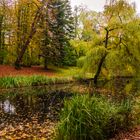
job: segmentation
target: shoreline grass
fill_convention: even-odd
[[[18,76],[14,77],[12,76],[8,77],[4,77],[0,78],[0,89],[7,88],[5,89],[12,88],[18,88],[25,87],[36,86],[40,86],[52,84],[62,84],[69,83],[73,81],[73,79],[69,77],[50,77],[38,75],[34,75],[32,76]]]
[[[92,140],[101,140],[108,139],[114,137],[115,134],[123,130],[127,130],[136,124],[136,123],[138,119],[135,114],[135,110],[134,108],[133,101],[128,99],[123,101],[119,103],[116,103],[107,99],[103,97],[100,97],[85,95],[81,96],[75,96],[69,101],[66,100],[64,106],[63,110],[61,112],[60,116],[60,120],[56,128],[55,140],[87,140],[85,139]]]

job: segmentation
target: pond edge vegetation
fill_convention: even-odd
[[[12,77],[14,76],[2,77],[0,79],[0,89],[16,88],[26,87],[37,86],[51,85],[56,84],[64,84],[74,82],[74,80],[72,78],[68,77],[50,77],[39,75],[34,75],[32,76],[18,76]]]
[[[60,120],[56,127],[56,129],[55,140],[86,140],[103,140],[111,138],[121,131],[126,131],[130,129],[134,126],[138,124],[139,124],[140,120],[139,114],[140,112],[137,110],[140,106],[139,102],[130,98],[124,99],[119,102],[107,98],[99,95],[92,96],[88,95],[75,95],[70,101],[66,100],[64,104],[64,108],[62,110],[60,114]]]

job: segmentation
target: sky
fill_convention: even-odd
[[[82,5],[87,5],[87,8],[95,11],[102,11],[103,9],[104,3],[105,5],[106,0],[70,0],[72,7],[76,6],[74,5],[79,5],[84,4]],[[136,3],[137,13],[140,13],[140,0],[128,0],[131,2],[135,2]]]

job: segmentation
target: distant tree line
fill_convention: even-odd
[[[15,64],[15,68],[18,69],[22,66],[28,66],[40,64],[43,64],[46,70],[50,64],[58,66],[77,66],[81,69],[83,73],[92,73],[94,82],[96,85],[98,77],[101,76],[108,78],[115,76],[135,76],[140,74],[139,68],[140,60],[140,19],[136,12],[136,5],[126,0],[107,0],[103,12],[97,12],[90,10],[83,6],[74,7],[76,8],[72,12],[69,0],[1,0],[0,3],[0,64]]]
[[[96,85],[97,81],[100,75],[101,76],[108,79],[112,77],[121,76],[139,76],[140,72],[140,67],[139,69],[140,63],[140,18],[136,12],[136,7],[135,3],[131,3],[126,0],[107,0],[103,12],[98,12],[92,11],[83,6],[77,7],[76,6],[74,15],[75,19],[76,39],[72,40],[72,44],[76,49],[78,53],[78,66],[82,68],[82,70],[85,74],[89,72],[93,74],[93,80]]]

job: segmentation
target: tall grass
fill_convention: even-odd
[[[35,86],[45,85],[52,84],[56,84],[70,82],[71,80],[70,78],[54,77],[39,76],[33,75],[35,76],[24,76],[8,77],[4,77],[0,78],[0,88],[13,88],[17,87],[16,88],[20,87]]]
[[[57,126],[56,133],[56,140],[100,140],[107,139],[111,137],[120,130],[129,128],[129,127],[133,125],[133,118],[131,114],[132,107],[132,103],[128,100],[124,101],[119,104],[115,103],[113,103],[105,98],[101,97],[90,97],[89,95],[86,95],[82,96],[77,96],[73,97],[70,101],[65,101],[64,108],[61,113],[60,117],[60,121]]]

